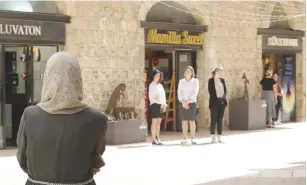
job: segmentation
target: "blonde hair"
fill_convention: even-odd
[[[196,77],[195,76],[195,72],[193,67],[192,66],[188,66],[185,68],[185,72],[186,70],[190,70],[192,74],[191,75],[192,78]]]
[[[273,73],[274,72],[270,69],[268,69],[265,73],[265,77],[268,78],[268,77],[272,77]]]

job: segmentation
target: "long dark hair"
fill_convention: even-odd
[[[156,69],[155,68],[152,72],[152,82],[154,79],[155,75],[159,73],[160,75],[159,81],[156,83],[161,83],[163,80],[163,73],[160,71]]]

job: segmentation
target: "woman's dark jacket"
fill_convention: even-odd
[[[214,80],[213,76],[212,78],[209,79],[208,86],[209,96],[210,94],[209,101],[209,108],[216,108],[216,106],[217,106],[219,102],[217,101],[219,101],[217,97],[216,92]],[[227,103],[226,99],[227,91],[225,81],[223,78],[220,78],[222,85],[223,83],[224,90],[224,94],[223,98],[221,98],[225,104],[226,107]]]
[[[37,106],[30,106],[25,109],[21,121],[17,139],[18,148],[17,157],[20,166],[23,170],[31,179],[39,181],[55,183],[78,183],[87,181],[93,178],[92,168],[103,166],[104,163],[101,157],[105,150],[105,136],[107,125],[107,118],[104,114],[97,110],[92,108],[88,108],[75,114],[65,115],[54,115],[46,112]]]

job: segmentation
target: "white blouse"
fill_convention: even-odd
[[[216,93],[217,98],[223,98],[224,94],[224,87],[220,79],[218,78],[214,78],[214,81]]]
[[[162,84],[154,82],[150,82],[152,83],[149,86],[149,97],[150,105],[155,104],[153,103],[164,105],[166,105],[166,94],[163,86],[162,85]],[[158,100],[157,101],[156,96],[158,96]]]
[[[199,83],[198,79],[194,78],[188,81],[184,78],[179,81],[177,93],[178,95],[178,99],[181,103],[183,101],[187,101],[189,100],[193,102],[197,102],[197,97],[199,90]]]

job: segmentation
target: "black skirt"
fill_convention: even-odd
[[[179,108],[180,110],[181,120],[186,121],[196,121],[197,107],[196,103],[190,103],[189,105],[189,109],[187,109],[183,108],[181,103],[180,102]]]
[[[163,112],[161,110],[161,104],[157,104],[155,103],[151,105],[150,106],[150,117],[151,119],[158,118],[162,118],[163,116]]]

